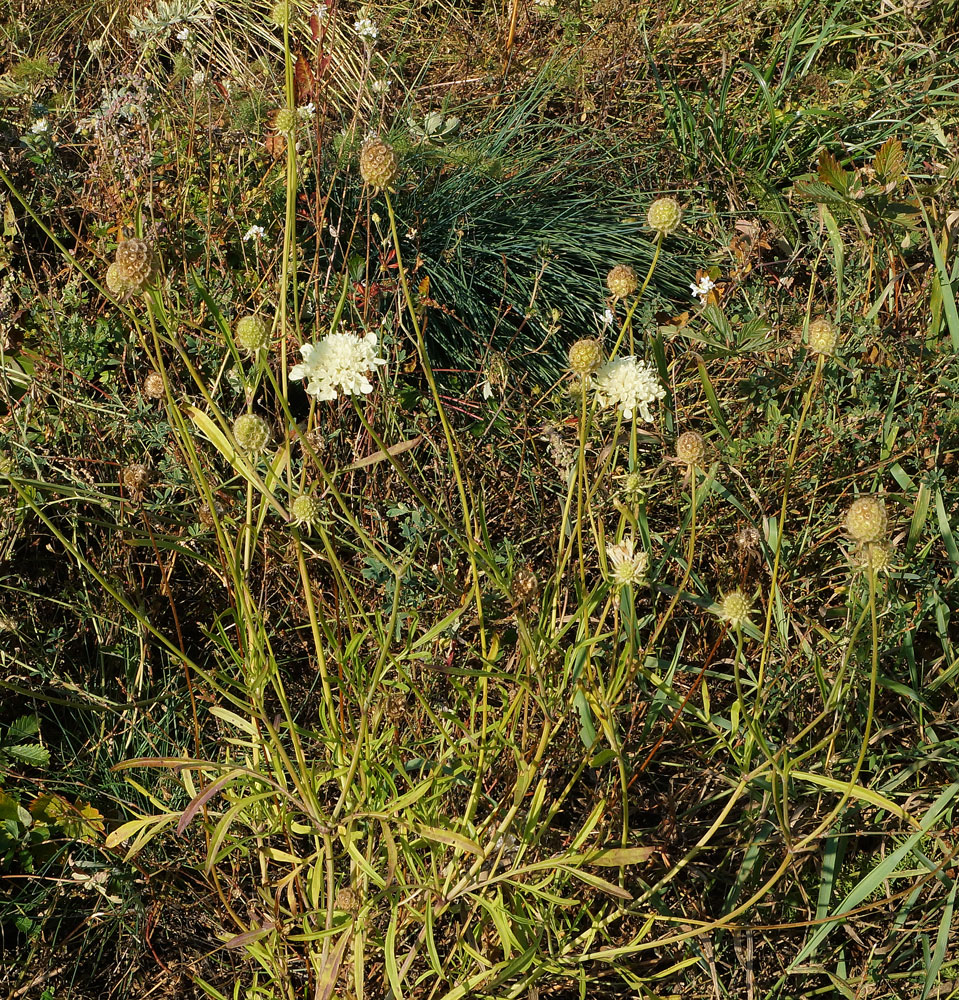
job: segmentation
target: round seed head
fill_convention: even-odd
[[[309,493],[305,493],[296,497],[292,502],[290,512],[293,520],[300,525],[312,526],[319,519],[322,509],[322,504],[319,498]]]
[[[251,354],[266,348],[269,344],[270,328],[264,319],[255,315],[248,315],[239,319],[235,326],[234,335],[237,346]]]
[[[665,197],[654,200],[648,211],[647,220],[649,227],[659,234],[666,236],[671,234],[677,230],[681,222],[682,212],[681,206],[673,197]]]
[[[701,466],[706,452],[706,441],[698,431],[690,430],[679,435],[676,444],[676,457],[682,462],[690,466]]]
[[[571,370],[576,374],[585,377],[597,371],[601,365],[603,357],[602,343],[597,339],[593,338],[584,338],[575,342],[569,350],[568,359]]]
[[[882,541],[886,535],[888,520],[883,502],[875,497],[859,497],[852,503],[847,511],[845,518],[845,528],[852,539],[862,545],[868,545]]]
[[[395,152],[391,146],[378,137],[371,137],[364,142],[361,148],[359,160],[359,167],[361,176],[364,182],[376,190],[388,189],[398,175],[398,160]]]
[[[634,294],[638,287],[638,277],[633,268],[627,265],[616,265],[609,272],[607,276],[607,286],[616,298],[626,298]]]
[[[129,283],[130,291],[141,292],[154,276],[156,268],[156,258],[151,244],[145,240],[136,238],[123,241],[118,245],[115,258],[117,269],[114,275]]]
[[[748,620],[751,612],[751,603],[741,590],[737,589],[725,595],[719,604],[719,616],[728,622],[731,628],[738,629]]]
[[[279,133],[291,133],[295,131],[298,119],[295,110],[288,108],[283,108],[276,111],[274,115],[273,124],[274,129]]]
[[[233,435],[237,442],[243,450],[253,454],[258,453],[264,449],[270,440],[270,430],[265,420],[253,414],[241,414],[235,421],[233,425]]]
[[[539,590],[539,581],[531,566],[526,565],[517,569],[513,576],[511,586],[511,595],[516,604],[523,605],[530,603],[536,596]]]
[[[127,278],[124,270],[119,263],[113,262],[108,267],[105,277],[105,283],[112,294],[118,298],[123,298],[130,294],[134,291],[134,284]]]
[[[163,399],[165,392],[162,376],[157,371],[151,371],[145,377],[142,384],[142,389],[143,393],[147,398],[154,399]]]
[[[151,476],[149,467],[142,463],[133,463],[123,469],[122,476],[123,485],[130,494],[136,495],[141,494],[150,481]]]
[[[876,543],[866,544],[860,547],[851,557],[852,567],[854,571],[866,573],[888,573],[893,567],[894,550],[891,544],[885,541],[881,541]]]
[[[281,0],[273,6],[270,12],[269,17],[272,22],[279,27],[284,27],[289,23],[291,11],[289,3],[285,0]]]
[[[359,912],[361,905],[361,900],[357,891],[351,886],[342,886],[337,890],[334,901],[334,908],[354,916]]]
[[[834,355],[838,342],[839,330],[831,321],[824,317],[820,317],[811,321],[808,326],[807,341],[809,350],[814,353],[829,356]]]
[[[641,472],[637,471],[627,473],[623,478],[621,490],[624,498],[627,502],[634,503],[640,501],[645,497],[647,480]]]

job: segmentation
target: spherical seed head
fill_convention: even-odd
[[[748,621],[751,610],[751,603],[741,590],[737,589],[725,595],[719,605],[719,616],[727,621],[732,629],[739,629],[744,622]]]
[[[280,27],[284,27],[288,24],[290,17],[290,4],[285,0],[281,0],[272,7],[269,16],[270,20],[276,25]]]
[[[243,450],[252,453],[257,453],[263,450],[269,442],[270,436],[270,430],[265,420],[253,414],[242,414],[235,421],[233,425],[233,435],[237,442]]]
[[[601,365],[603,357],[602,343],[596,338],[584,338],[575,342],[570,348],[568,357],[571,370],[578,375],[586,377],[598,370]]]
[[[519,605],[527,604],[535,598],[539,589],[539,581],[531,566],[526,565],[517,569],[513,576],[511,586],[511,594],[515,602]]]
[[[809,350],[814,353],[829,356],[834,355],[838,341],[838,328],[824,316],[810,321],[808,328],[807,341]]]
[[[201,525],[207,528],[211,528],[216,524],[216,519],[221,518],[226,514],[226,508],[220,503],[214,500],[214,507],[212,508],[204,502],[199,509],[198,516]]]
[[[132,494],[140,494],[149,482],[151,477],[149,467],[142,463],[133,463],[123,469],[122,478],[124,487]]]
[[[676,444],[676,457],[682,462],[690,466],[701,466],[706,452],[706,441],[698,431],[690,430],[679,435]]]
[[[162,377],[157,371],[151,371],[144,379],[142,385],[142,390],[145,396],[152,399],[162,399],[165,393],[164,384]]]
[[[609,272],[607,276],[607,286],[616,298],[627,298],[635,293],[639,284],[637,275],[633,268],[627,265],[616,265]]]
[[[152,246],[148,241],[136,238],[123,241],[118,245],[115,258],[115,262],[117,266],[117,274],[124,280],[128,282],[133,292],[140,292],[150,281],[154,275],[156,267],[156,259]]]
[[[291,133],[295,131],[298,119],[295,110],[288,108],[282,108],[275,112],[273,120],[273,126],[276,131],[280,133]]]
[[[112,294],[118,298],[123,298],[134,291],[134,284],[126,277],[126,273],[122,266],[116,262],[112,262],[108,268],[105,277],[105,283]]]
[[[845,528],[852,539],[862,545],[874,544],[883,540],[887,529],[888,520],[883,502],[875,497],[861,497],[853,502],[847,511],[845,518]]]
[[[254,353],[265,348],[269,345],[270,329],[265,320],[255,315],[248,315],[239,319],[236,324],[234,334],[237,346],[250,353]]]
[[[677,230],[681,222],[682,210],[678,202],[673,197],[665,197],[654,200],[648,211],[647,220],[649,227],[663,236],[669,235]]]
[[[334,901],[334,908],[354,916],[359,912],[361,905],[361,900],[359,895],[355,889],[350,886],[342,886],[337,890]]]
[[[625,499],[629,502],[636,502],[644,498],[646,494],[646,485],[647,481],[641,472],[633,471],[624,476],[622,486],[622,492]]]
[[[888,573],[893,567],[894,550],[891,544],[885,541],[867,544],[860,547],[851,557],[852,566],[853,570],[865,573]]]
[[[290,512],[293,520],[298,524],[310,526],[314,524],[320,517],[322,506],[320,499],[309,493],[305,493],[296,497],[291,503]]]
[[[371,137],[364,142],[360,152],[359,163],[360,174],[365,183],[377,190],[388,189],[398,175],[398,159],[392,147],[381,139],[377,137]]]

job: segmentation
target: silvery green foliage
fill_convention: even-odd
[[[132,16],[129,31],[131,37],[142,42],[144,48],[163,39],[177,26],[196,25],[212,20],[213,14],[209,0],[156,0],[155,7],[146,9],[142,14]]]
[[[441,142],[454,137],[458,132],[461,122],[457,116],[445,116],[440,112],[431,112],[424,117],[421,124],[417,123],[412,117],[407,119],[409,129],[412,136],[422,141]]]

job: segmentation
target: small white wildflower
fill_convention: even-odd
[[[191,38],[191,33],[189,27],[183,27],[176,35],[176,39],[184,43],[188,42]]]
[[[319,400],[335,400],[339,395],[368,394],[373,388],[368,376],[387,361],[377,355],[377,336],[371,332],[362,337],[356,334],[330,333],[315,344],[305,344],[299,348],[303,361],[292,368],[289,374],[290,381],[307,379],[306,392]]]
[[[616,543],[608,543],[606,547],[606,554],[609,562],[610,576],[610,582],[616,586],[635,585],[645,583],[649,562],[648,555],[642,551],[635,551],[635,539],[629,536]]]
[[[325,3],[320,3],[317,7],[315,13],[318,23],[323,23],[328,20],[329,14],[329,9]]]
[[[263,226],[255,225],[250,227],[243,237],[243,241],[247,242],[254,239],[259,240],[265,236],[265,230]]]
[[[489,378],[482,383],[481,388],[482,395],[484,400],[490,399],[495,394]]]
[[[195,87],[199,87],[205,82],[206,78],[206,74],[203,70],[199,70],[193,74],[192,78],[192,82]]]
[[[384,80],[375,80],[370,83],[370,88],[372,92],[378,95],[382,95],[388,92],[390,85],[388,80],[382,79]]]
[[[358,36],[362,38],[368,38],[374,41],[378,36],[378,29],[374,22],[368,17],[358,19],[354,24],[353,27]]]
[[[102,50],[104,43],[104,39],[102,37],[88,41],[87,46],[91,54],[96,54]]]
[[[306,104],[299,106],[296,110],[298,117],[304,120],[312,120],[315,114],[315,105],[312,101]]]
[[[704,276],[697,282],[691,282],[689,286],[693,296],[697,298],[704,304],[710,292],[716,287],[714,282],[708,276]]]
[[[653,421],[650,404],[665,397],[665,390],[660,384],[652,368],[646,363],[631,356],[608,362],[595,374],[594,381],[597,397],[602,405],[620,407],[626,420],[633,419],[637,411],[644,421]]]
[[[611,326],[614,321],[614,312],[608,308],[598,315],[599,320],[602,326]]]
[[[50,128],[48,120],[45,117],[35,122],[30,129],[31,133],[39,135],[49,132]]]

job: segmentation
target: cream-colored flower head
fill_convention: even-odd
[[[636,542],[632,536],[626,536],[619,542],[606,544],[606,553],[609,566],[609,580],[614,586],[639,585],[646,583],[649,563],[649,559],[647,553],[643,551],[636,551]]]
[[[614,266],[607,274],[607,285],[609,289],[616,298],[627,298],[635,293],[639,284],[637,275],[632,267],[623,264]]]
[[[584,377],[592,374],[598,370],[602,362],[603,351],[601,342],[595,338],[583,338],[577,341],[569,348],[568,359],[571,370],[576,374]]]
[[[835,354],[838,341],[839,330],[830,320],[824,317],[820,317],[810,321],[807,333],[807,341],[809,350],[813,353],[829,356]]]
[[[333,333],[326,336],[315,344],[305,344],[300,349],[302,361],[291,369],[289,376],[291,381],[307,379],[306,392],[319,400],[334,400],[340,395],[367,394],[372,392],[373,386],[368,377],[379,366],[387,364],[386,359],[377,356],[377,336],[371,332],[361,337],[355,334]]]
[[[637,412],[646,422],[652,422],[653,418],[649,405],[665,397],[665,391],[652,368],[646,363],[631,356],[609,362],[595,373],[594,382],[597,398],[601,405],[618,407],[622,410],[624,419],[633,420]]]
[[[725,595],[719,603],[718,612],[719,617],[728,622],[731,628],[737,630],[741,628],[744,623],[748,622],[752,607],[752,603],[743,593],[740,589],[735,589]]]
[[[261,452],[267,445],[270,439],[270,430],[265,420],[254,414],[245,413],[237,417],[233,425],[233,435],[239,445],[243,450],[253,454]]]
[[[888,522],[884,504],[880,499],[869,496],[859,498],[852,503],[846,513],[844,523],[849,536],[857,543],[861,545],[873,544],[881,541],[885,538]]]
[[[399,168],[398,160],[393,147],[381,139],[375,136],[366,140],[361,147],[359,162],[360,174],[365,183],[376,190],[382,190],[390,187],[398,174]]]
[[[664,197],[655,200],[650,206],[647,215],[647,220],[649,227],[659,234],[666,236],[671,234],[677,230],[680,224],[682,216],[682,209],[678,202],[672,197]]]

